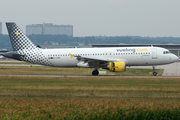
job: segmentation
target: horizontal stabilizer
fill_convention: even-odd
[[[5,59],[7,57],[1,56],[0,55],[0,59]]]
[[[26,56],[13,51],[9,51],[11,52],[7,52],[3,54],[2,55],[6,57],[11,58],[23,56]]]

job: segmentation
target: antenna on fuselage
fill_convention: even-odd
[[[153,47],[152,43],[151,46],[152,47]]]

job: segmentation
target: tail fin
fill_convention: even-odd
[[[23,32],[16,24],[12,22],[13,23],[6,23],[6,24],[8,31],[12,46],[13,50],[16,51],[26,49],[33,49],[37,48],[27,37]]]

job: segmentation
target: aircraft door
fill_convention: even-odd
[[[152,59],[157,59],[157,50],[158,49],[154,48],[152,50]]]

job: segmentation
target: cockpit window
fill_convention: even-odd
[[[169,51],[163,51],[163,54],[171,54],[171,52]]]

